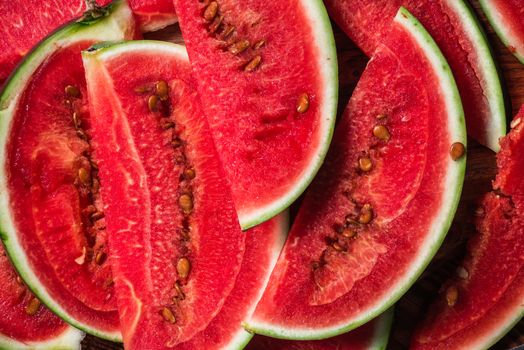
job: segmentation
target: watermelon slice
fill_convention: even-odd
[[[441,243],[452,221],[460,196],[465,169],[465,127],[459,95],[449,67],[435,43],[421,25],[405,8],[401,8],[394,20],[388,38],[378,48],[363,74],[338,127],[326,162],[303,202],[268,286],[253,316],[247,323],[247,328],[257,333],[279,338],[300,339],[321,339],[346,332],[363,324],[387,309],[405,292],[421,273]]]
[[[437,43],[448,61],[458,85],[464,107],[467,124],[468,134],[484,145],[495,151],[499,149],[498,139],[506,133],[506,113],[503,93],[495,62],[485,35],[474,14],[464,0],[340,0],[324,0],[334,19],[352,40],[370,57],[381,41],[383,41],[390,31],[390,24],[400,6],[403,5],[419,19]]]
[[[246,249],[241,268],[233,289],[219,313],[207,327],[206,329],[195,336],[189,341],[177,346],[177,350],[224,349],[243,349],[254,335],[243,329],[242,322],[252,314],[256,305],[261,297],[285,241],[288,229],[288,213],[283,213],[273,219],[246,231]]]
[[[515,127],[501,142],[501,150],[498,156],[499,173],[494,184],[494,191],[486,196],[480,209],[481,215],[477,226],[479,234],[473,238],[469,245],[468,255],[457,271],[457,275],[442,287],[442,295],[432,307],[428,317],[414,337],[412,344],[412,349],[486,349],[495,343],[517,323],[524,315],[524,239],[524,162],[524,106],[511,125]]]
[[[479,0],[479,2],[490,23],[495,30],[501,40],[506,46],[517,58],[520,62],[524,64],[524,0]]]
[[[289,206],[303,191],[310,182],[321,165],[329,144],[335,119],[338,92],[336,51],[329,19],[320,0],[278,1],[251,0],[247,1],[225,0],[213,1],[175,0],[174,4],[198,86],[201,99],[232,190],[241,226],[245,229],[269,219]]]
[[[182,46],[158,41],[132,41],[117,45],[91,49],[83,54],[88,86],[94,152],[99,165],[102,197],[105,205],[107,229],[109,233],[110,256],[118,302],[124,344],[127,349],[165,349],[188,340],[204,329],[218,313],[232,289],[241,265],[244,249],[245,235],[241,232],[230,192],[201,108],[185,50]]]
[[[88,119],[85,82],[80,52],[98,40],[119,40],[132,37],[135,31],[132,12],[124,1],[117,1],[105,8],[86,13],[83,20],[64,27],[50,36],[29,54],[12,76],[0,97],[1,146],[0,197],[0,225],[7,251],[20,275],[39,298],[53,311],[68,322],[85,331],[113,340],[120,339],[118,315],[112,286],[110,265],[105,262],[106,252],[105,233],[96,181],[91,181],[89,155],[88,136],[78,125]]]
[[[82,333],[64,323],[47,309],[40,306],[40,302],[35,298],[25,286],[13,268],[2,246],[0,244],[0,315],[0,348],[5,349],[42,349],[40,350],[61,348],[74,349],[80,349],[80,342],[83,337]]]
[[[150,32],[158,30],[172,24],[176,23],[177,19],[172,0],[129,0],[131,8],[132,8],[141,31],[144,32]]]
[[[392,321],[393,311],[388,311],[372,321],[367,323],[355,330],[335,337],[323,340],[305,341],[284,340],[260,336],[256,336],[251,343],[247,346],[246,350],[326,350],[330,349],[345,350],[385,350],[387,345]]]

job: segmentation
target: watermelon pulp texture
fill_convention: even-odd
[[[417,21],[403,7],[393,22],[389,36],[374,54],[362,76],[338,127],[324,167],[307,193],[264,295],[247,327],[256,333],[285,338],[306,339],[325,338],[357,327],[385,310],[412,284],[435,252],[448,229],[456,208],[462,185],[465,163],[463,156],[456,161],[449,156],[450,146],[456,142],[465,144],[464,123],[458,94],[448,67],[435,44]]]
[[[227,298],[221,310],[205,329],[196,335],[189,341],[177,346],[178,350],[223,349],[241,349],[254,335],[243,329],[242,322],[251,315],[265,288],[282,247],[285,241],[288,229],[288,213],[283,213],[273,219],[246,231],[246,249],[241,268],[231,294]]]
[[[311,180],[321,163],[330,140],[336,111],[337,91],[337,63],[332,32],[323,4],[319,0],[283,1],[271,2],[256,0],[243,1],[225,0],[206,2],[175,0],[175,7],[207,117],[232,190],[241,226],[248,228],[268,219],[284,209],[296,199]]]
[[[144,32],[149,32],[161,29],[176,22],[177,20],[172,0],[129,0],[131,8],[132,8],[141,31]]]
[[[501,142],[501,150],[497,157],[499,172],[494,183],[495,192],[487,194],[481,206],[481,216],[478,220],[478,235],[473,237],[468,246],[468,254],[458,270],[458,274],[443,286],[441,295],[432,307],[429,316],[413,338],[413,349],[447,349],[451,348],[472,349],[488,348],[506,333],[524,314],[524,257],[522,253],[524,249],[524,158],[522,151],[524,144],[524,107],[514,120],[514,128]]]
[[[392,320],[393,312],[390,310],[377,318],[350,332],[331,338],[323,340],[303,341],[284,340],[256,335],[246,348],[248,350],[325,350],[329,349],[346,350],[382,350],[386,349]]]
[[[518,58],[520,62],[524,64],[524,21],[521,19],[524,18],[524,0],[479,0],[480,3],[488,19],[502,41],[514,55]]]
[[[486,38],[474,15],[463,0],[383,0],[379,1],[371,0],[326,0],[326,5],[332,17],[346,33],[367,55],[371,56],[376,48],[389,34],[391,22],[400,6],[404,6],[418,18],[437,43],[448,61],[458,85],[464,107],[467,124],[468,134],[484,145],[495,151],[499,149],[498,139],[504,135],[506,130],[504,98],[496,67]]]
[[[161,42],[144,41],[126,43],[83,54],[88,84],[90,110],[93,116],[93,144],[99,165],[102,195],[106,208],[111,259],[118,301],[124,343],[127,349],[163,349],[191,339],[195,334],[203,330],[220,310],[235,281],[243,257],[245,235],[241,232],[230,192],[201,108],[185,50],[182,46]]]
[[[56,342],[59,338],[63,337],[70,338],[62,344],[75,348],[79,348],[79,342],[81,338],[81,332],[75,331],[39,303],[23,283],[13,268],[8,258],[4,249],[0,245],[0,313],[2,316],[0,319],[0,347],[8,349],[11,348],[23,349],[26,343],[29,346],[37,346],[44,348],[46,343],[51,344]]]
[[[106,234],[95,164],[90,161],[89,129],[90,125],[85,80],[80,52],[101,39],[120,40],[133,37],[134,29],[132,14],[125,2],[117,1],[107,8],[107,16],[87,22],[70,24],[47,38],[28,56],[7,84],[0,99],[2,120],[5,130],[0,139],[4,151],[2,181],[3,208],[2,223],[3,239],[9,254],[21,276],[38,297],[60,316],[78,327],[97,335],[116,340],[120,337],[118,316],[112,285],[111,269],[107,261]]]

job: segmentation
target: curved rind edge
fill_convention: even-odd
[[[416,267],[401,281],[397,283],[398,287],[383,301],[379,301],[376,306],[355,321],[317,330],[314,332],[310,329],[283,329],[277,326],[266,324],[250,319],[246,324],[246,328],[251,332],[276,338],[295,340],[314,340],[330,338],[350,331],[364,324],[377,317],[395,304],[417,280],[429,263],[441,245],[451,225],[460,199],[465,175],[466,161],[465,155],[461,159],[454,161],[449,158],[446,174],[444,197],[441,206],[441,213],[437,215],[430,230],[436,231],[427,235],[427,241],[423,245],[428,247],[416,258],[417,263],[411,265]],[[464,113],[458,89],[450,68],[442,53],[433,39],[418,20],[405,8],[401,6],[394,20],[404,26],[420,45],[433,65],[439,78],[448,82],[440,81],[447,105],[450,137],[453,142],[460,142],[467,146],[467,140]]]
[[[505,46],[509,49],[510,44],[509,35],[506,30],[505,26],[500,23],[504,21],[500,18],[495,18],[497,11],[491,3],[491,0],[478,0],[483,12],[499,38]],[[512,53],[519,61],[520,63],[524,64],[524,55],[522,55],[517,52]]]
[[[253,227],[270,219],[286,209],[302,194],[312,181],[322,164],[329,148],[333,134],[338,106],[338,65],[336,48],[332,26],[326,8],[321,0],[299,0],[310,23],[312,36],[316,39],[308,43],[317,45],[320,69],[322,70],[324,98],[323,107],[319,113],[323,120],[322,124],[324,129],[320,138],[321,142],[317,151],[312,159],[308,168],[298,177],[302,179],[285,195],[278,200],[249,213],[249,215],[239,215],[239,221],[243,230]]]
[[[13,339],[4,335],[0,334],[0,350],[11,350],[15,349],[20,350],[81,350],[81,342],[86,334],[72,327],[68,326],[61,334],[53,338],[43,341],[24,343]]]
[[[377,323],[374,335],[372,344],[370,345],[369,350],[386,350],[389,339],[393,321],[394,311],[394,307],[392,307],[379,316],[376,320]]]
[[[117,0],[112,3],[109,15],[101,18],[95,22],[87,23],[73,22],[57,30],[42,41],[34,50],[30,52],[10,77],[0,95],[0,149],[5,150],[10,129],[11,121],[21,95],[19,91],[25,87],[38,67],[54,52],[59,48],[70,43],[83,40],[100,40],[100,34],[104,34],[104,39],[111,40],[122,40],[126,35],[134,32],[133,15],[126,0]],[[43,289],[35,272],[30,268],[27,257],[18,240],[14,223],[10,215],[10,202],[7,187],[7,176],[5,167],[0,167],[0,235],[10,259],[18,273],[32,292],[51,310],[58,316],[71,325],[85,332],[110,341],[121,342],[121,332],[106,332],[93,328],[78,321],[72,317]],[[0,164],[6,164],[6,151],[0,151]]]
[[[463,0],[446,0],[448,6],[454,10],[462,21],[463,27],[468,32],[471,37],[471,42],[476,50],[476,56],[482,72],[486,80],[485,84],[481,84],[490,110],[490,116],[489,125],[486,125],[487,138],[487,142],[486,146],[495,152],[500,151],[499,139],[505,135],[507,131],[507,121],[506,105],[507,98],[504,93],[503,85],[500,71],[495,61],[494,54],[486,34],[479,20],[470,5]]]

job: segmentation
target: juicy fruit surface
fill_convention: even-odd
[[[481,216],[477,223],[478,233],[469,243],[467,257],[459,268],[460,274],[446,283],[442,289],[442,294],[432,307],[430,315],[413,339],[413,347],[417,349],[486,348],[504,334],[524,313],[522,302],[524,295],[524,242],[522,238],[524,234],[524,157],[522,153],[524,138],[523,110],[515,119],[516,127],[501,141],[501,151],[498,155],[499,172],[493,187],[498,191],[487,195],[481,206]]]
[[[241,224],[245,228],[267,219],[284,209],[297,195],[298,183],[309,180],[322,158],[334,119],[336,95],[336,73],[328,79],[323,72],[336,70],[336,54],[325,59],[323,45],[330,45],[331,35],[326,28],[321,34],[313,32],[312,24],[318,26],[318,22],[324,20],[320,11],[315,22],[308,22],[306,6],[318,6],[312,1],[290,1],[268,2],[256,0],[239,2],[230,0],[200,2],[177,0],[175,6],[198,86],[201,99],[232,189]],[[321,35],[323,42],[315,41]]]
[[[458,197],[446,197],[445,191],[460,191],[461,173],[464,163],[454,165],[448,152],[454,140],[460,111],[449,105],[443,89],[454,90],[453,82],[440,86],[439,66],[430,61],[406,25],[396,21],[385,44],[378,49],[365,70],[338,126],[325,164],[308,192],[295,221],[286,244],[262,299],[247,327],[263,334],[305,338],[332,335],[357,326],[391,303],[399,292],[411,283],[416,274],[425,264],[449,225],[448,215],[452,216]]]
[[[157,42],[129,42],[91,54],[85,53],[84,60],[89,88],[90,111],[93,115],[93,143],[99,164],[102,194],[106,208],[111,258],[118,300],[124,343],[128,349],[152,349],[170,347],[190,339],[207,325],[219,311],[232,288],[242,260],[245,236],[240,230],[231,197],[197,96],[184,49],[179,46]]]
[[[467,122],[468,134],[484,145],[496,151],[499,147],[497,140],[505,134],[505,115],[500,82],[496,74],[496,68],[488,51],[482,51],[482,46],[488,45],[484,38],[472,36],[470,26],[475,26],[474,20],[457,9],[464,7],[461,0],[439,0],[435,1],[405,0],[360,1],[344,0],[326,0],[326,5],[331,15],[346,33],[367,55],[371,56],[380,43],[387,37],[391,23],[401,5],[406,7],[424,26],[437,43],[449,63],[459,88]],[[490,90],[495,90],[498,96],[493,97]],[[490,74],[495,74],[496,81],[491,80]],[[488,73],[487,66],[493,71]]]
[[[246,231],[246,249],[239,274],[231,293],[228,297],[219,313],[204,330],[196,335],[189,341],[178,346],[180,350],[218,349],[239,348],[251,338],[252,334],[243,329],[242,324],[251,314],[260,298],[267,283],[271,272],[276,262],[279,253],[284,243],[287,232],[287,214],[281,214],[271,220]]]
[[[104,220],[94,222],[90,216],[102,206],[93,190],[92,183],[88,186],[80,181],[79,174],[81,168],[90,169],[89,144],[79,134],[75,126],[73,115],[79,120],[88,120],[85,83],[80,54],[81,49],[88,47],[92,42],[79,42],[58,50],[38,68],[24,92],[13,120],[7,151],[8,188],[10,193],[11,207],[19,239],[26,252],[32,269],[38,271],[41,281],[48,293],[81,322],[112,331],[118,330],[118,318],[111,283],[111,273],[109,264],[97,262],[95,258],[98,254],[106,254]],[[74,87],[78,93],[73,96],[65,90],[67,86]]]
[[[172,0],[129,0],[131,6],[136,17],[138,23],[142,32],[146,32],[158,30],[176,22],[176,16]]]
[[[521,18],[524,18],[524,0],[481,0],[480,2],[483,7],[486,14],[491,23],[496,30],[501,39],[511,52],[524,64],[524,23]]]
[[[2,246],[0,246],[0,288],[0,313],[2,316],[0,319],[0,334],[20,342],[32,342],[45,341],[58,336],[66,330],[68,326],[44,307],[41,307],[39,303],[23,283],[14,270]]]

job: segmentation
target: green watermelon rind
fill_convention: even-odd
[[[500,151],[499,138],[505,136],[507,131],[506,112],[507,98],[504,93],[500,70],[496,63],[493,52],[486,34],[478,18],[469,4],[463,0],[446,0],[448,7],[453,10],[461,21],[462,27],[469,35],[476,51],[477,62],[485,79],[485,83],[481,82],[483,89],[490,111],[491,118],[486,126],[487,133],[486,138],[486,146],[495,152]]]
[[[393,307],[377,317],[376,322],[375,332],[373,336],[373,341],[367,350],[386,350],[390,335],[392,325],[393,321],[394,311]]]
[[[331,327],[311,329],[284,328],[252,319],[247,322],[245,327],[248,331],[267,336],[284,339],[307,340],[326,339],[350,331],[368,322],[393,306],[396,301],[402,297],[422,273],[429,263],[441,245],[452,223],[461,195],[466,165],[466,156],[454,162],[449,156],[441,203],[439,214],[435,218],[426,236],[426,242],[421,246],[425,247],[413,263],[411,271],[398,282],[396,288],[388,295],[381,300],[377,301],[376,306],[350,323],[343,322]],[[406,8],[401,7],[394,20],[404,26],[419,44],[432,64],[439,78],[447,108],[448,114],[449,131],[452,142],[460,142],[466,146],[467,140],[464,113],[458,89],[450,68],[442,53],[433,39],[418,20],[406,9]]]
[[[303,172],[298,182],[280,199],[255,210],[250,210],[248,215],[241,215],[239,219],[242,229],[246,230],[270,219],[286,209],[302,194],[312,181],[322,164],[327,153],[333,134],[337,111],[338,93],[338,65],[336,47],[331,24],[326,8],[321,0],[300,0],[299,3],[302,7],[310,25],[313,38],[307,44],[316,45],[323,84],[322,90],[323,94],[322,98],[324,102],[319,113],[322,119],[321,126],[320,144],[315,152],[314,158]]]
[[[134,31],[132,19],[132,13],[125,0],[118,0],[113,2],[109,10],[109,15],[90,22],[74,22],[59,29],[45,39],[31,52],[26,57],[11,76],[0,96],[0,148],[5,150],[8,140],[11,121],[21,97],[21,92],[30,80],[33,74],[44,61],[59,48],[77,41],[88,40],[120,40]],[[57,303],[53,299],[42,285],[35,271],[31,268],[27,257],[17,237],[15,225],[10,214],[11,210],[7,181],[7,175],[5,167],[0,167],[0,235],[10,259],[18,272],[32,292],[50,309],[65,321],[84,332],[112,341],[121,342],[121,332],[105,332],[82,323],[74,318]],[[0,155],[0,164],[6,164],[6,152],[2,151]]]
[[[478,0],[481,7],[489,22],[495,31],[497,35],[504,45],[509,48],[511,45],[510,40],[511,36],[508,32],[507,26],[503,24],[505,23],[503,18],[497,15],[498,13],[497,9],[492,5],[492,1],[488,0]],[[524,54],[517,52],[511,53],[524,65]]]
[[[494,345],[500,340],[518,324],[520,320],[524,318],[524,307],[521,307],[521,311],[515,317],[511,317],[505,325],[496,332],[488,337],[484,339],[480,337],[477,339],[477,344],[472,344],[472,348],[486,350],[490,348]]]
[[[0,350],[11,350],[15,349],[20,350],[81,350],[81,342],[85,335],[84,333],[72,327],[68,327],[58,336],[43,341],[27,342],[22,343],[0,333]]]

